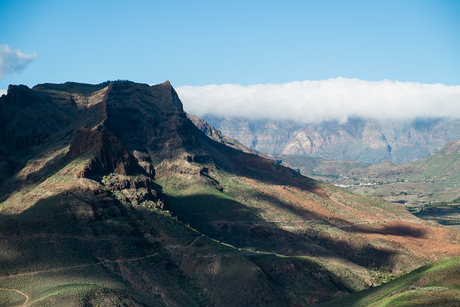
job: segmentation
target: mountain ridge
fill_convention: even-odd
[[[351,160],[359,162],[376,164],[388,159],[395,163],[407,163],[434,153],[440,149],[450,141],[460,139],[460,120],[453,118],[419,118],[412,120],[381,120],[358,118],[349,118],[347,122],[342,123],[332,121],[314,124],[310,123],[305,124],[292,121],[278,121],[267,119],[252,120],[239,117],[220,118],[208,114],[204,119],[225,135],[238,140],[248,147],[274,155],[305,155],[323,158],[330,160]]]

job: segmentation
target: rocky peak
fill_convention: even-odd
[[[190,121],[183,110],[182,104],[177,94],[168,81],[161,84],[152,86],[125,81],[117,81],[109,84],[99,104],[101,108],[99,122],[92,130],[89,125],[82,126],[77,132],[67,155],[67,159],[74,159],[86,154],[92,155],[91,161],[78,169],[74,176],[79,177],[97,176],[108,174],[112,172],[123,175],[131,175],[143,169],[141,172],[149,176],[154,175],[154,170],[151,165],[152,157],[167,156],[182,150],[186,147],[193,147],[196,143],[196,134],[201,133]]]
[[[118,82],[110,84],[103,101],[104,113],[101,125],[120,140],[128,150],[132,151],[161,153],[165,154],[194,144],[197,140],[194,136],[197,130],[187,118],[180,100],[176,92],[168,82],[152,86],[127,82]]]
[[[19,107],[23,108],[29,106],[38,100],[40,100],[40,96],[35,92],[25,85],[9,85],[7,95],[3,97],[3,101],[2,102],[13,107]]]

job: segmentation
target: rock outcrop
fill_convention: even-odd
[[[138,166],[133,156],[126,150],[118,139],[105,129],[101,131],[97,130],[91,130],[89,126],[85,125],[80,128],[70,146],[67,156],[68,159],[74,159],[87,154],[92,156],[90,160],[82,166],[78,167],[77,171],[73,175],[78,178],[88,177],[96,175],[104,175],[112,173],[123,175],[130,175],[135,174],[138,170]]]

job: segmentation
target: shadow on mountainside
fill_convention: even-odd
[[[267,184],[282,185],[286,186],[290,185],[315,194],[327,200],[326,191],[319,185],[317,181],[302,175],[290,168],[281,165],[271,160],[252,154],[240,151],[219,143],[205,136],[202,132],[198,130],[200,134],[199,143],[212,155],[214,163],[219,167],[223,169],[228,173],[257,180]]]
[[[369,222],[369,221],[361,223],[353,223],[344,219],[337,217],[332,217],[327,220],[332,227],[338,228],[346,232],[353,233],[375,234],[399,236],[402,237],[410,237],[415,238],[424,239],[428,238],[428,233],[427,229],[416,224],[404,221],[396,220],[375,220],[374,223]],[[374,224],[376,226],[371,226]]]
[[[417,226],[413,224],[409,225],[402,224],[394,222],[390,222],[389,225],[385,225],[382,227],[373,227],[361,225],[352,225],[348,228],[344,228],[344,230],[349,232],[364,233],[374,234],[391,235],[405,237],[422,238],[426,238],[428,233],[427,230]]]
[[[435,227],[424,225],[418,225],[415,219],[411,222],[411,217],[400,210],[389,205],[382,206],[371,201],[353,197],[349,202],[346,195],[342,195],[312,179],[302,176],[291,169],[282,166],[273,161],[249,154],[243,153],[210,140],[200,139],[200,144],[212,155],[214,164],[219,168],[242,179],[246,178],[261,182],[259,190],[271,190],[269,194],[278,199],[271,204],[284,209],[302,219],[318,220],[323,226],[340,229],[331,231],[316,230],[314,235],[308,234],[311,239],[316,238],[313,242],[343,256],[361,265],[376,267],[384,266],[393,267],[397,262],[406,263],[401,266],[411,266],[410,258],[425,263],[434,257],[432,252],[433,244],[442,248],[449,248],[449,253],[454,254],[456,250],[450,245],[455,244],[455,240],[448,237],[440,240]],[[275,195],[282,192],[284,188],[289,189],[290,186],[312,193],[319,197],[316,202],[314,211],[309,211],[305,205],[299,206],[291,205],[289,201],[283,201],[284,195]],[[324,210],[332,210],[327,215],[317,214]],[[413,243],[412,238],[423,240]],[[442,257],[441,252],[435,253],[437,257]],[[263,186],[272,184],[273,188],[267,188]],[[343,196],[345,200],[333,200]],[[262,213],[253,210],[256,216]],[[263,195],[257,195],[258,198],[263,198]],[[447,246],[443,245],[445,241]]]
[[[242,248],[250,247],[262,251],[281,254],[289,256],[317,256],[327,258],[333,258],[340,255],[360,265],[367,266],[391,266],[393,257],[397,252],[377,248],[368,244],[359,247],[341,239],[335,239],[317,232],[310,235],[300,235],[283,229],[275,223],[262,219],[256,209],[250,208],[235,200],[219,197],[215,195],[200,194],[191,196],[175,197],[166,194],[168,206],[179,220],[211,238]],[[293,210],[291,205],[279,201],[279,206],[284,205],[301,219],[317,215],[307,209]],[[316,219],[323,225],[330,227],[336,227],[324,219]]]
[[[95,274],[91,282],[98,285],[106,277],[99,273],[107,268],[142,293],[157,298],[156,292],[148,289],[162,289],[170,298],[177,290],[186,305],[186,298],[202,291],[197,285],[215,293],[223,307],[233,300],[241,301],[240,306],[270,306],[291,305],[288,301],[308,297],[321,301],[330,300],[337,291],[352,292],[352,289],[327,269],[308,259],[280,257],[272,253],[259,253],[253,249],[243,250],[234,249],[193,231],[173,218],[154,211],[144,215],[144,208],[133,210],[114,201],[104,202],[105,196],[98,193],[91,195],[80,195],[66,192],[52,196],[17,215],[8,217],[0,217],[0,245],[6,256],[0,259],[0,285],[19,277],[39,279],[53,284],[66,283],[82,278],[79,284],[84,285],[89,271]],[[214,233],[224,238],[249,236],[249,243],[261,250],[259,242],[266,242],[265,233],[258,226],[237,228],[236,232],[231,229],[217,229]],[[274,240],[287,240],[279,248],[298,246],[302,247],[302,239],[290,233],[274,229]],[[169,233],[168,236],[144,237],[146,223]],[[237,210],[223,214],[221,218],[231,219],[237,223],[240,218],[249,219],[249,214],[234,214]],[[311,254],[336,258],[334,254],[318,246],[312,246]],[[188,198],[168,199],[190,205],[203,198]],[[91,212],[100,212],[104,208],[105,215],[100,218],[92,217]],[[219,208],[227,209],[240,203],[232,201]],[[209,203],[219,202],[219,199],[206,198]],[[198,213],[189,217],[192,221]],[[154,218],[156,222],[151,222],[147,218]],[[193,209],[200,209],[198,204]],[[51,278],[60,275],[59,279]]]
[[[4,183],[2,191],[3,192],[0,196],[0,202],[7,200],[10,195],[15,192],[23,189],[27,190],[43,182],[57,173],[63,168],[70,163],[70,162],[65,159],[65,153],[62,153],[47,161],[38,159],[36,160],[30,160],[24,168]]]
[[[80,127],[87,124],[94,126],[100,120],[102,104],[98,104],[88,108],[74,121],[66,127],[50,135],[39,145],[28,149],[28,153],[26,157],[21,157],[21,162],[23,166],[18,172],[4,182],[2,188],[2,192],[0,195],[0,202],[5,201],[11,194],[20,189],[24,188],[33,187],[41,183],[54,175],[67,166],[71,161],[66,160],[66,147],[70,145]],[[55,153],[59,153],[50,159],[48,158]]]

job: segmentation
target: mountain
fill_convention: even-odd
[[[317,123],[301,123],[290,121],[278,121],[266,119],[253,120],[236,117],[221,118],[208,115],[203,118],[225,135],[238,140],[247,147],[274,155],[307,155],[332,160],[350,160],[359,162],[376,164],[386,160],[396,163],[407,163],[434,153],[451,141],[460,139],[460,120],[452,118],[420,118],[412,120],[377,120],[358,118],[352,118],[343,123],[332,121]]]
[[[73,83],[36,85],[33,89],[23,86],[11,86],[8,94],[0,98],[0,107],[11,120],[2,121],[2,176],[0,200],[0,296],[3,305],[106,306],[309,306],[332,300],[385,282],[404,272],[439,259],[455,257],[460,251],[459,232],[416,218],[402,206],[374,197],[353,194],[329,184],[316,181],[276,162],[256,155],[201,123],[218,142],[206,136],[188,117],[177,94],[169,82],[152,86],[125,81],[116,81],[94,85]]]

